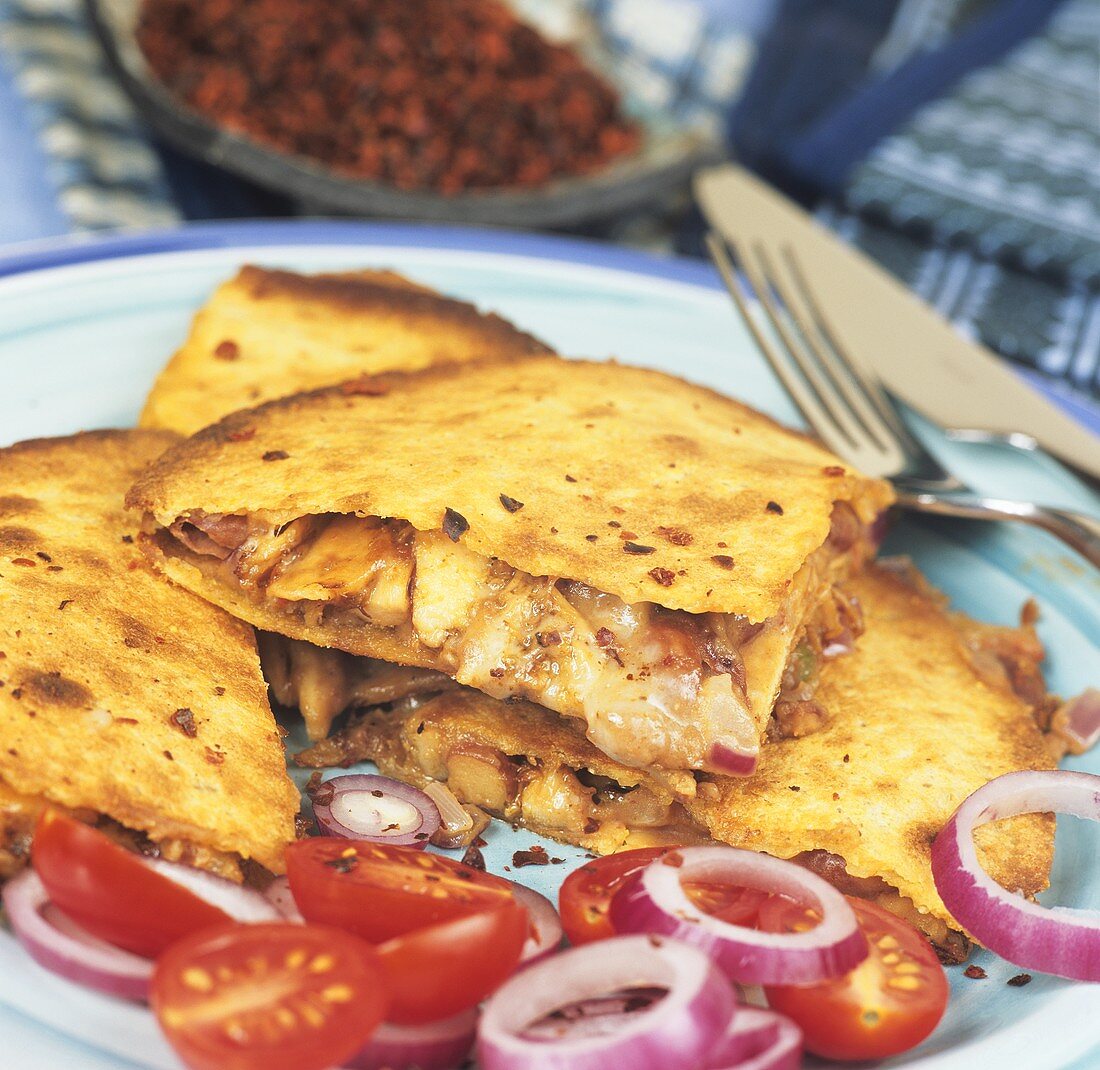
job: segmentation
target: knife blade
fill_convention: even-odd
[[[767,245],[788,244],[798,250],[799,262],[827,316],[829,326],[853,358],[878,377],[893,394],[948,431],[977,430],[1002,435],[1023,433],[1069,464],[1100,479],[1100,437],[1072,419],[1026,383],[988,349],[968,339],[883,268],[838,238],[794,203],[735,164],[697,171],[694,181],[696,200],[709,225],[740,245],[767,239]]]

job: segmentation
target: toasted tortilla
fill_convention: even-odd
[[[549,348],[497,315],[479,312],[473,305],[438,294],[390,270],[309,275],[245,265],[236,276],[221,285],[194,318],[188,338],[157,379],[142,412],[140,426],[171,429],[188,435],[230,413],[271,399],[343,381],[361,374],[485,358],[509,359],[550,352]]]
[[[133,540],[134,519],[123,510],[124,491],[145,466],[177,438],[166,432],[111,431],[24,442],[0,452],[0,741],[0,813],[9,818],[44,802],[104,816],[161,844],[172,843],[171,855],[195,861],[226,854],[254,860],[274,872],[281,872],[284,846],[293,839],[300,796],[287,775],[279,729],[270,710],[251,628],[155,574]]]
[[[127,501],[165,527],[187,513],[261,515],[276,525],[312,514],[335,513],[402,518],[421,531],[440,531],[448,509],[467,521],[462,544],[530,574],[578,580],[631,604],[649,601],[670,609],[735,614],[759,623],[777,612],[797,571],[828,536],[834,503],[845,502],[868,524],[893,498],[887,483],[863,477],[807,438],[724,396],[656,371],[613,364],[535,357],[519,362],[484,362],[437,367],[299,395],[234,414],[166,453],[135,486]],[[169,566],[171,574],[189,587],[198,584],[185,570]],[[523,507],[510,510],[502,495]]]
[[[421,783],[430,778],[447,781],[462,801],[482,806],[538,832],[602,852],[662,842],[688,842],[707,837],[785,858],[816,859],[825,854],[843,862],[842,880],[916,921],[939,945],[945,928],[958,929],[935,890],[930,865],[930,843],[965,797],[992,778],[1009,771],[1055,767],[1030,708],[1011,691],[980,674],[956,624],[934,592],[914,588],[902,578],[875,565],[852,584],[863,605],[867,628],[855,653],[829,662],[820,685],[835,715],[831,725],[803,739],[776,740],[763,750],[757,772],[749,778],[708,777],[696,797],[675,799],[664,782],[610,760],[555,716],[529,702],[505,705],[463,688],[419,701],[364,712],[343,731],[299,756],[301,764],[325,765],[369,757],[386,773]],[[983,863],[1003,886],[1030,896],[1046,887],[1053,850],[1053,819],[1036,815],[984,827],[978,837]],[[620,800],[589,773],[646,794],[632,816],[629,791]],[[519,786],[502,806],[489,796],[499,785],[494,769]]]

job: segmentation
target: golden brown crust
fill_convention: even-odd
[[[195,317],[187,340],[159,376],[147,400],[140,422],[143,427],[169,428],[188,435],[231,412],[270,399],[342,381],[355,375],[398,369],[414,369],[441,362],[458,362],[479,358],[514,359],[550,351],[546,345],[495,314],[482,313],[472,304],[444,296],[391,271],[363,271],[333,274],[306,275],[248,265],[219,287]]]
[[[825,850],[845,858],[849,872],[858,877],[880,876],[924,910],[950,921],[932,881],[929,859],[931,841],[963,798],[996,776],[1012,770],[1053,768],[1053,763],[1028,707],[1006,688],[990,687],[975,670],[963,641],[941,604],[882,569],[870,568],[850,586],[863,605],[866,628],[855,653],[832,662],[824,669],[817,697],[834,713],[832,724],[805,739],[776,741],[763,750],[757,774],[748,781],[725,780],[715,803],[695,812],[721,840],[787,857],[806,850]],[[1044,817],[1028,817],[979,837],[985,865],[1007,887],[1032,895],[1046,886],[1053,849],[1053,822]]]
[[[130,534],[135,520],[122,510],[123,492],[145,465],[177,439],[169,433],[116,431],[28,441],[0,452],[0,682],[0,778],[16,793],[50,800],[69,809],[92,809],[157,840],[179,839],[213,851],[232,852],[279,871],[285,844],[292,839],[299,796],[286,775],[280,736],[269,709],[251,629],[185,591],[168,584],[148,567]]]
[[[632,603],[652,601],[673,609],[735,613],[759,622],[778,612],[793,576],[829,533],[833,504],[848,500],[866,523],[892,500],[888,485],[862,477],[804,437],[719,394],[655,371],[611,364],[532,357],[522,362],[478,362],[375,377],[368,382],[306,393],[232,415],[167,453],[135,487],[127,500],[166,526],[187,511],[259,514],[274,523],[323,512],[399,517],[422,530],[439,530],[449,508],[470,524],[461,540],[475,552],[500,558],[526,573],[580,580]],[[523,508],[506,508],[502,494]]]

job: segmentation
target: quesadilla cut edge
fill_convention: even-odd
[[[963,958],[967,944],[936,892],[930,869],[930,843],[965,796],[999,774],[1018,769],[1055,766],[1029,706],[1007,688],[983,675],[955,622],[935,598],[885,570],[873,567],[853,585],[867,614],[867,629],[856,652],[827,666],[821,687],[837,708],[832,724],[810,737],[777,741],[766,748],[757,772],[749,778],[704,777],[695,797],[680,797],[649,775],[611,761],[555,716],[529,703],[501,704],[465,688],[401,699],[391,709],[371,708],[352,717],[347,728],[298,756],[299,763],[316,767],[372,759],[384,773],[421,784],[429,778],[445,782],[458,798],[539,833],[602,853],[656,843],[687,843],[713,839],[787,858],[813,869],[848,894],[869,898],[905,918],[928,936],[948,962]],[[985,827],[977,836],[982,863],[1004,886],[1030,896],[1045,888],[1053,851],[1053,820],[1034,815]]]
[[[0,598],[6,610],[0,623],[0,867],[9,873],[25,859],[27,840],[37,814],[47,803],[101,824],[164,856],[241,879],[240,861],[252,861],[280,873],[284,846],[293,839],[300,796],[287,775],[280,733],[269,707],[251,628],[154,573],[138,548],[122,503],[126,487],[176,436],[161,431],[116,431],[30,441],[0,451]]]
[[[289,399],[231,417],[172,451],[134,488],[128,501],[144,511],[152,550],[170,576],[265,630],[358,654],[441,670],[495,697],[524,697],[584,722],[589,738],[609,755],[637,767],[749,773],[778,700],[780,734],[805,734],[826,719],[811,695],[821,661],[849,644],[859,629],[858,608],[839,586],[874,553],[873,522],[893,498],[887,484],[854,474],[809,440],[726,398],[655,371],[534,356],[519,364],[471,364],[373,380]]]

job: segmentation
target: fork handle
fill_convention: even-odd
[[[1008,500],[986,498],[969,495],[940,495],[928,493],[902,493],[898,494],[898,505],[905,509],[937,515],[973,519],[1019,521],[1039,528],[1057,537],[1100,570],[1100,519],[1079,512]]]

